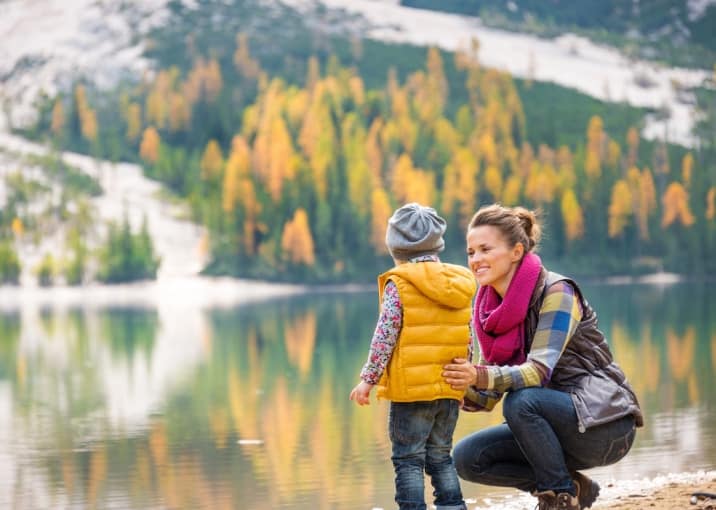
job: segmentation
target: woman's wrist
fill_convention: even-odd
[[[474,365],[475,371],[475,381],[474,386],[478,389],[488,389],[489,383],[489,375],[488,368],[483,365]]]

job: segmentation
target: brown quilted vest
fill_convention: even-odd
[[[528,353],[537,327],[539,312],[548,287],[560,281],[568,282],[575,290],[582,306],[583,316],[554,369],[550,380],[546,387],[570,393],[578,416],[580,430],[606,423],[630,414],[634,416],[637,428],[643,426],[643,416],[636,396],[620,367],[615,363],[603,333],[598,329],[597,316],[586,300],[577,284],[569,278],[543,269],[532,297],[525,322],[525,330]]]

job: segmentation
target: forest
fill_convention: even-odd
[[[521,204],[539,210],[546,224],[541,253],[548,262],[560,263],[560,270],[586,275],[639,274],[665,270],[693,275],[716,274],[716,261],[706,255],[716,250],[716,100],[712,88],[699,91],[699,105],[704,113],[699,129],[700,145],[693,149],[641,139],[639,131],[644,112],[621,104],[607,105],[556,86],[515,80],[508,74],[480,66],[479,40],[455,53],[347,38],[319,37],[303,31],[268,48],[258,34],[227,24],[215,31],[193,18],[189,29],[188,13],[175,4],[176,23],[156,35],[150,53],[161,65],[156,73],[107,94],[82,83],[43,102],[38,123],[24,135],[49,141],[55,146],[109,159],[141,162],[147,176],[159,180],[178,198],[189,202],[195,220],[208,227],[210,259],[206,274],[302,282],[369,281],[390,263],[383,241],[387,219],[395,208],[410,200],[433,206],[449,220],[444,260],[464,263],[464,229],[472,213],[483,203]],[[10,208],[0,219],[2,230],[8,232],[14,215]],[[157,259],[144,257],[156,271]]]

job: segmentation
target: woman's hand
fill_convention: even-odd
[[[361,381],[351,392],[349,396],[350,400],[354,400],[357,404],[361,406],[370,404],[370,393],[374,385]]]
[[[454,358],[453,363],[445,365],[442,375],[445,380],[453,389],[463,391],[477,382],[477,371],[476,367],[463,358]]]

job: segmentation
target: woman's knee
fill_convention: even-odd
[[[452,455],[453,463],[456,471],[459,477],[464,480],[474,482],[478,482],[482,471],[480,461],[482,449],[477,446],[474,435],[464,438],[455,444]]]
[[[503,415],[508,424],[515,420],[522,419],[533,411],[533,400],[531,397],[533,390],[530,388],[526,388],[518,391],[511,391],[505,395],[503,403]]]
[[[471,469],[474,460],[471,453],[472,449],[468,447],[467,440],[470,438],[464,438],[456,443],[453,449],[452,457],[455,468],[460,478],[467,479]]]

